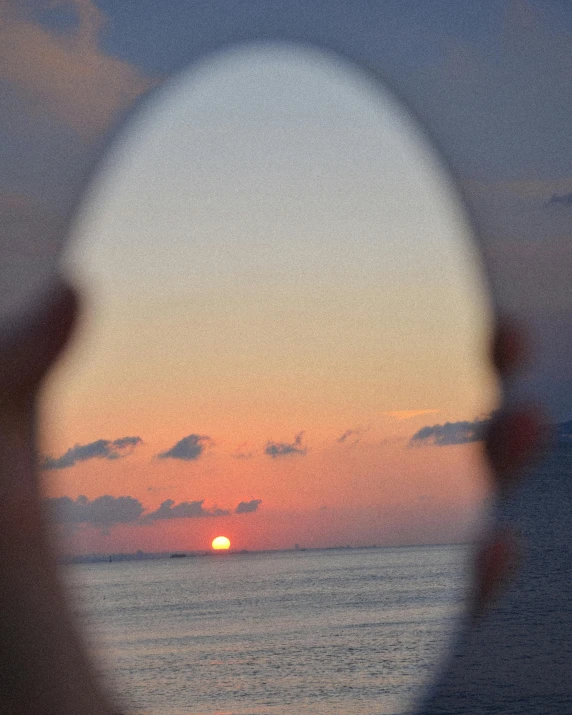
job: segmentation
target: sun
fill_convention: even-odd
[[[212,548],[215,550],[228,550],[231,544],[229,539],[224,536],[217,536],[212,542]]]

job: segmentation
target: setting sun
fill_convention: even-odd
[[[212,542],[212,548],[215,550],[228,550],[230,546],[230,541],[227,537],[223,536],[217,536]]]

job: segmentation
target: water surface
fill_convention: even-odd
[[[111,679],[129,711],[173,715],[363,715],[392,715],[408,712],[420,693],[420,685],[434,672],[455,625],[464,591],[465,546],[330,550],[216,555],[192,558],[85,564],[65,567],[77,602],[77,609],[87,627],[106,678]]]

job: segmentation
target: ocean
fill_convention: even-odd
[[[433,677],[456,628],[466,586],[467,546],[431,546],[208,555],[203,557],[69,565],[64,568],[77,613],[90,640],[91,649],[105,680],[113,686],[125,711],[161,715],[398,715],[411,712],[429,678]]]

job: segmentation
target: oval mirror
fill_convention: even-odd
[[[488,490],[478,440],[497,398],[495,385],[480,357],[485,355],[491,314],[468,224],[445,169],[416,124],[397,101],[356,70],[326,54],[288,45],[249,46],[223,53],[176,77],[146,102],[107,152],[76,219],[65,265],[84,294],[84,319],[76,341],[52,376],[44,396],[42,469],[65,560],[74,562],[66,571],[106,672],[128,704],[154,712],[391,713],[409,711],[440,662],[464,599],[466,559]]]

